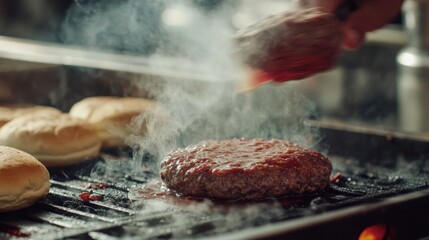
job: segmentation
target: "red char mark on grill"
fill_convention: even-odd
[[[6,233],[15,237],[23,238],[27,238],[31,236],[31,234],[29,233],[22,232],[19,228],[10,226],[4,224],[0,224],[0,232],[2,232]]]
[[[89,192],[81,192],[83,193],[79,194],[79,198],[84,202],[95,201],[100,201],[104,198],[101,195],[97,194],[93,194]]]
[[[338,183],[347,181],[347,177],[343,174],[341,173],[337,173],[332,177],[331,176],[330,181],[334,183]]]

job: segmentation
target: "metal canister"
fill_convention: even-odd
[[[400,129],[409,132],[429,132],[429,0],[409,0],[404,3],[403,9],[405,18],[405,27],[409,38],[407,46],[400,52],[397,58],[398,66],[398,99],[399,121]]]

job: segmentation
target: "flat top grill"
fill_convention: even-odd
[[[249,202],[222,202],[186,199],[182,201],[172,201],[168,198],[152,198],[136,201],[143,186],[156,185],[152,179],[157,178],[157,174],[149,169],[136,174],[127,175],[122,167],[128,165],[126,159],[130,157],[126,154],[119,157],[105,151],[99,159],[92,160],[78,166],[60,170],[52,170],[51,189],[48,196],[30,208],[14,212],[0,214],[0,239],[172,239],[180,239],[214,237],[266,225],[285,222],[307,217],[312,217],[358,205],[369,204],[403,194],[429,189],[429,172],[420,166],[405,170],[400,167],[396,169],[366,163],[345,157],[332,155],[330,157],[334,164],[333,177],[330,187],[325,191],[317,194],[300,196],[292,196],[281,199]],[[102,196],[102,200],[85,202],[78,196],[85,191]]]

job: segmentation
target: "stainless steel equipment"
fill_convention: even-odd
[[[405,131],[418,132],[424,131],[425,132],[429,131],[429,51],[429,1],[425,0],[409,0],[404,3],[405,22],[405,26],[409,36],[409,40],[408,45],[398,54],[397,61],[399,66],[398,83],[397,85],[398,89],[399,115],[401,129]]]

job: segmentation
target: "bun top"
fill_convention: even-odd
[[[41,197],[45,196],[49,191],[50,186],[49,179],[50,178],[49,173],[43,164],[29,154],[13,148],[2,146],[0,146],[0,212],[13,210],[29,206]]]
[[[70,115],[77,118],[84,119],[91,123],[96,124],[107,122],[113,122],[123,124],[128,124],[133,117],[137,116],[141,113],[155,105],[155,102],[147,99],[130,97],[125,97],[102,96],[98,97],[92,97],[86,98],[74,104],[70,111]]]
[[[18,117],[28,114],[46,115],[47,114],[59,114],[63,113],[61,111],[57,109],[52,107],[35,105],[25,104],[0,104],[0,127],[1,127],[8,122]]]
[[[128,127],[132,120],[143,112],[151,108],[155,107],[155,102],[147,99],[127,97],[107,97],[90,97],[82,100],[73,106],[70,111],[70,115],[76,118],[83,119],[94,125],[102,141],[102,145],[105,147],[116,147],[125,145],[125,139],[132,133]],[[142,133],[146,131],[144,126],[142,126]]]
[[[17,148],[35,155],[59,155],[82,151],[82,149],[88,149],[100,144],[100,141],[95,130],[92,125],[83,120],[73,118],[67,114],[45,115],[40,115],[26,114],[26,115],[15,119],[4,125],[0,130],[0,144]]]

